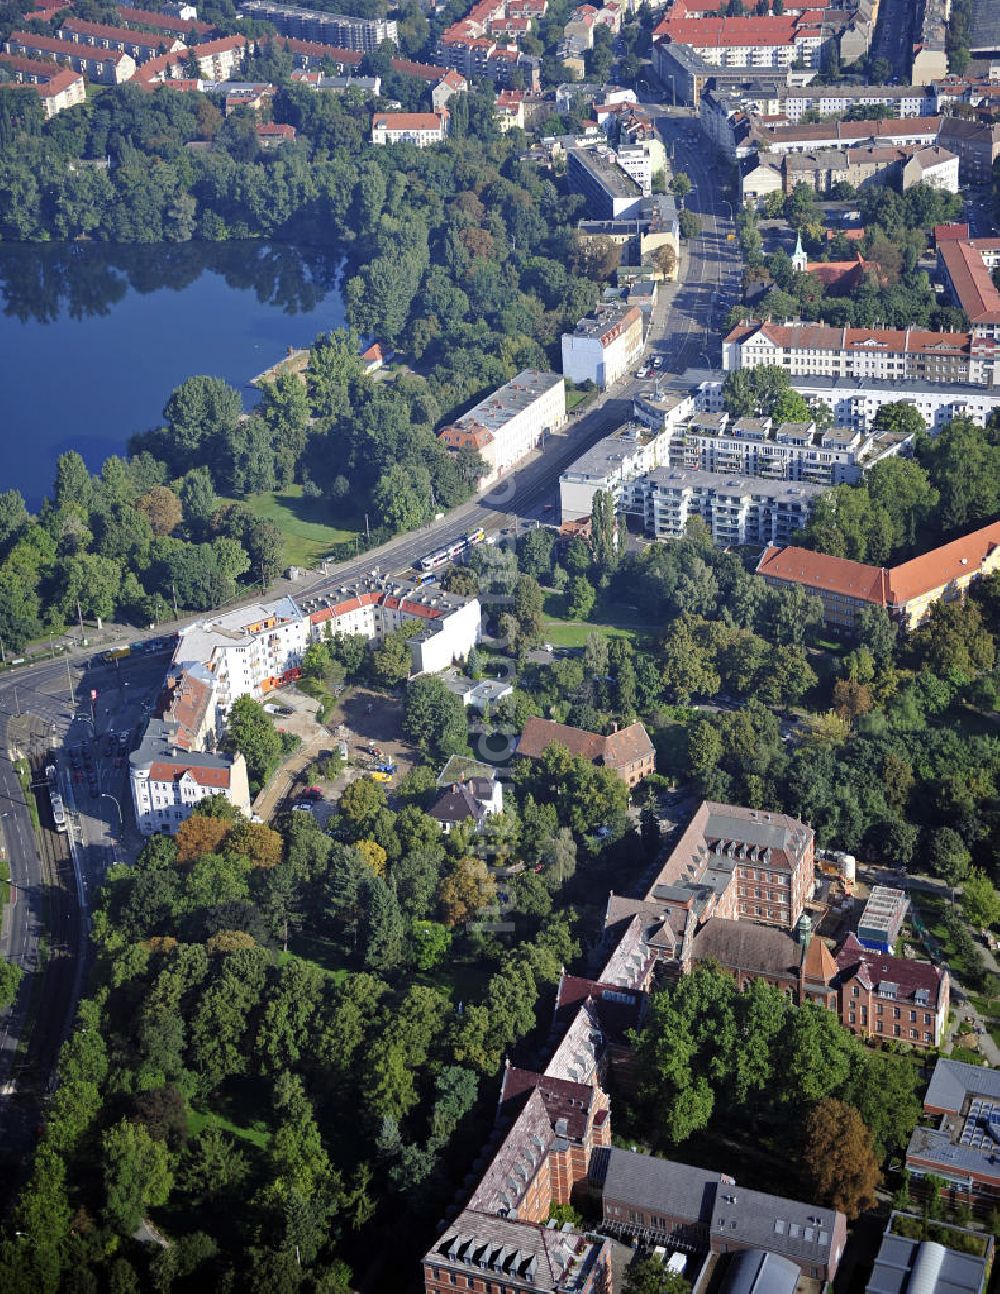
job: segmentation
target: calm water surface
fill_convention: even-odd
[[[3,384],[0,423],[0,488],[17,487],[35,508],[51,486],[57,454],[75,448],[95,471],[109,454],[123,452],[129,436],[159,424],[163,407],[173,387],[194,374],[219,375],[238,387],[283,356],[289,347],[309,344],[317,334],[344,324],[343,306],[338,287],[338,259],[334,252],[261,243],[188,244],[120,247],[97,244],[42,245],[0,245],[0,380]]]

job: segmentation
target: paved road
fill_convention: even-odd
[[[891,75],[901,84],[909,84],[912,64],[912,47],[916,34],[916,15],[918,7],[912,0],[882,0],[872,49],[873,56],[885,58],[892,69]]]

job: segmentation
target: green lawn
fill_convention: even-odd
[[[595,395],[597,391],[587,391],[582,389],[567,381],[566,384],[566,409],[568,413],[581,404]]]
[[[260,1149],[265,1149],[269,1141],[269,1132],[261,1127],[241,1127],[223,1115],[213,1112],[191,1111],[188,1123],[189,1135],[195,1136],[208,1127],[218,1128],[240,1140],[245,1141]]]
[[[604,624],[587,621],[566,620],[546,617],[544,621],[545,640],[556,647],[571,648],[583,648],[589,635],[594,632],[607,637],[627,638],[633,641],[637,636],[637,630],[617,625]]]
[[[626,638],[633,641],[649,628],[640,621],[634,608],[599,603],[593,614],[595,618],[584,621],[573,620],[566,617],[567,595],[556,591],[547,591],[544,600],[544,628],[545,640],[556,647],[571,648],[583,648],[590,633],[597,633],[607,637]]]
[[[355,516],[349,503],[342,507],[339,526],[331,520],[331,508],[326,499],[303,498],[301,486],[295,485],[286,490],[248,496],[243,502],[256,516],[274,522],[284,535],[286,559],[292,565],[309,566],[314,564],[337,544],[352,541],[363,526],[363,519]]]
[[[289,954],[278,954],[278,961],[286,960],[293,955],[303,960],[312,962],[324,970],[333,981],[339,984],[347,980],[352,972],[344,967],[344,951],[336,942],[313,936],[295,934],[289,940]]]

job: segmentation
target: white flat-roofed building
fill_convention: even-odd
[[[634,216],[641,210],[645,194],[640,184],[617,163],[615,151],[603,144],[592,147],[572,147],[567,150],[567,179],[571,190],[586,198],[588,216],[601,220],[616,220],[624,216]]]
[[[388,145],[406,143],[422,148],[443,142],[448,137],[450,117],[448,109],[432,112],[380,112],[372,115],[372,142],[377,145]]]
[[[869,451],[871,438],[849,427],[818,431],[815,422],[773,424],[770,418],[743,417],[731,420],[727,413],[693,416],[684,430],[679,460],[682,466],[720,473],[733,473],[782,481],[804,481],[823,486],[858,483],[863,473],[862,460]]]
[[[615,383],[637,362],[643,347],[643,324],[641,311],[636,307],[614,303],[598,306],[594,313],[579,321],[573,332],[562,334],[563,371],[565,376],[576,383],[591,381],[602,391]]]
[[[489,484],[512,469],[543,442],[544,437],[562,426],[566,420],[565,383],[562,375],[527,368],[438,433],[438,440],[451,450],[472,449],[478,452],[488,468],[480,484]]]
[[[272,3],[271,0],[244,0],[240,7],[244,15],[252,19],[271,22],[281,34],[326,44],[339,48],[374,53],[385,40],[397,44],[398,32],[396,20],[379,18],[367,19]]]
[[[643,491],[632,488],[637,479],[655,468],[669,463],[672,442],[676,433],[675,424],[671,421],[658,431],[638,422],[628,423],[594,445],[560,475],[560,502],[562,523],[580,520],[592,515],[594,494],[600,489],[612,497],[616,511],[644,513]]]
[[[684,538],[689,520],[698,516],[707,524],[715,545],[786,544],[807,524],[816,501],[826,488],[804,482],[795,483],[673,467],[660,467],[641,479],[645,493],[645,530],[657,541]]]

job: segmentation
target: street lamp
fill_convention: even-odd
[[[99,798],[107,798],[113,802],[117,810],[119,818],[119,825],[120,833],[124,834],[123,816],[120,804],[117,798],[110,793],[102,792]]]

